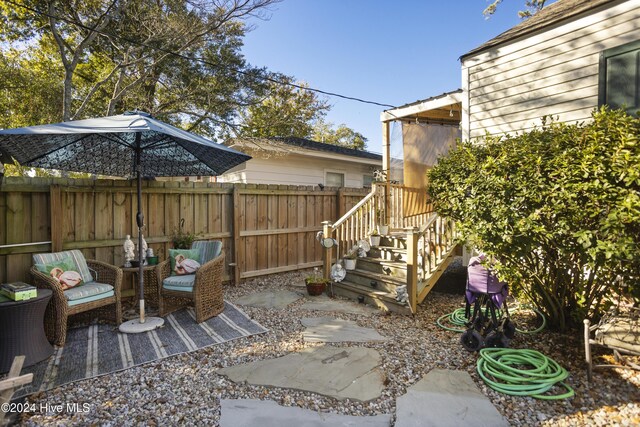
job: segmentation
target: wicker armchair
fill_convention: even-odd
[[[219,241],[197,241],[192,244],[192,249],[201,249],[201,266],[195,274],[179,276],[171,276],[171,265],[169,259],[155,266],[158,283],[158,295],[159,315],[162,317],[191,303],[195,307],[196,322],[200,323],[221,313],[224,309],[222,278],[224,266],[224,255],[221,251],[223,244]]]
[[[79,250],[68,251],[48,254],[37,254],[33,256],[34,264],[40,264],[69,257],[73,258],[84,280],[84,284],[75,288],[76,291],[81,289],[84,293],[89,294],[92,289],[98,289],[94,294],[87,297],[78,296],[73,300],[68,290],[63,290],[59,281],[37,269],[35,265],[31,267],[30,271],[34,286],[38,288],[52,290],[53,294],[45,313],[45,332],[49,341],[57,346],[65,346],[68,317],[82,312],[94,311],[99,315],[115,320],[116,324],[122,323],[121,291],[122,277],[122,270],[115,266],[102,262],[93,260],[86,260]]]

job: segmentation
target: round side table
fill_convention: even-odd
[[[47,305],[52,295],[52,290],[37,289],[37,297],[28,300],[0,302],[0,373],[8,372],[15,356],[25,355],[24,367],[32,365],[49,357],[55,351],[46,338],[44,327],[44,316]]]
[[[155,269],[156,265],[145,265],[143,268],[144,292],[144,296],[146,303],[153,307],[158,308],[158,284]],[[139,285],[138,281],[139,267],[121,267],[123,273],[133,274],[135,278],[134,289],[136,302],[139,298]]]

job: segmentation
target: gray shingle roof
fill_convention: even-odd
[[[358,150],[331,144],[323,143],[303,138],[293,137],[275,137],[273,138],[258,138],[259,141],[256,146],[270,141],[311,150],[320,151],[344,155],[361,158],[382,161],[382,155],[362,150]],[[240,141],[244,138],[237,138],[237,139],[225,141],[225,145],[231,145],[235,141]]]
[[[624,1],[616,0],[558,0],[558,1],[544,8],[533,16],[490,40],[476,48],[461,56],[462,59],[511,40],[531,33],[535,31],[563,20],[567,19],[609,3],[621,3]]]
[[[276,141],[286,143],[286,144],[303,148],[319,151],[323,151],[356,157],[378,160],[382,161],[382,155],[377,154],[362,150],[357,150],[336,145],[323,143],[307,139],[294,137],[278,137],[273,139]]]

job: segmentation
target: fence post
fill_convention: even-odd
[[[50,222],[51,244],[51,252],[59,252],[63,250],[63,228],[62,197],[60,185],[50,185]]]
[[[407,291],[409,299],[409,306],[413,314],[415,314],[417,309],[418,273],[418,237],[419,233],[417,228],[406,228],[407,236]]]
[[[344,215],[346,212],[346,198],[345,191],[344,187],[340,187],[337,193],[337,219],[341,219]]]
[[[327,248],[323,246],[323,278],[330,279],[331,268],[332,254],[333,248]],[[332,229],[332,225],[331,221],[322,221],[323,229],[323,238],[332,238],[333,236]]]

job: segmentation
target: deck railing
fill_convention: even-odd
[[[409,303],[411,310],[415,313],[417,304],[423,300],[431,289],[444,269],[442,264],[444,260],[450,256],[456,245],[456,233],[454,221],[446,218],[441,217],[434,213],[426,223],[419,229],[415,228],[407,232],[407,290],[409,297]]]
[[[389,214],[389,225],[392,230],[396,230],[405,229],[409,227],[420,227],[428,221],[430,216],[434,212],[432,203],[428,199],[425,189],[405,187],[398,184],[389,184],[388,210]]]

